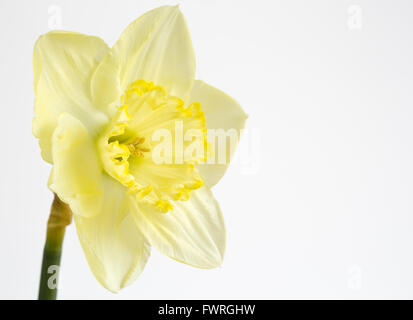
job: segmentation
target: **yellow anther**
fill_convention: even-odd
[[[128,148],[131,154],[136,156],[143,157],[145,152],[149,152],[150,150],[149,148],[145,147],[144,147],[141,145],[145,142],[145,138],[144,137],[140,137],[135,139],[127,145]]]

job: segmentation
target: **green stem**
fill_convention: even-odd
[[[72,213],[68,205],[61,201],[55,193],[51,209],[51,210],[47,225],[47,234],[44,248],[40,282],[38,300],[55,300],[57,296],[57,292],[58,280],[62,247],[66,226],[70,224],[72,219]]]

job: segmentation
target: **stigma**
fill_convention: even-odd
[[[141,138],[136,138],[131,142],[127,144],[127,146],[129,150],[131,155],[134,155],[140,157],[144,157],[144,153],[150,152],[150,149],[146,147],[143,146],[145,139],[144,137],[139,137]]]

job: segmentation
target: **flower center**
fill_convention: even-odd
[[[195,103],[185,108],[182,100],[174,96],[168,95],[163,88],[142,80],[137,80],[129,86],[121,100],[122,104],[117,110],[99,139],[98,146],[104,170],[112,177],[128,188],[129,192],[157,208],[163,213],[173,209],[171,200],[189,200],[191,191],[202,186],[203,182],[194,165],[204,158],[202,155],[189,153],[184,159],[176,154],[171,154],[171,162],[161,163],[153,160],[159,155],[157,151],[160,143],[158,138],[161,132],[164,138],[162,142],[170,150],[189,149],[193,144],[200,145],[202,150],[206,137],[205,118],[199,103]],[[191,141],[184,141],[168,139],[168,134],[172,137],[177,137],[177,128],[181,129],[180,136],[184,139],[188,133],[198,129],[199,135],[191,134]]]
[[[128,147],[131,154],[139,157],[143,157],[145,152],[149,152],[151,150],[148,148],[143,146],[144,141],[145,143],[145,138],[143,137],[141,138],[137,138],[135,139],[131,142],[127,144],[127,148]]]

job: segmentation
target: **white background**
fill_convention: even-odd
[[[249,115],[247,127],[259,135],[257,140],[246,136],[240,147],[249,157],[247,162],[235,161],[224,178],[213,190],[221,205],[227,224],[227,251],[223,267],[213,270],[199,270],[169,259],[154,250],[145,270],[134,284],[115,295],[100,286],[89,270],[73,226],[69,226],[64,245],[59,294],[61,299],[255,298],[413,298],[413,150],[412,145],[413,87],[413,9],[411,1],[324,0],[244,1],[104,1],[92,0],[64,1],[0,0],[0,262],[0,298],[36,299],[46,223],[52,196],[46,185],[50,166],[41,160],[38,144],[31,132],[31,121],[33,116],[32,49],[37,37],[55,27],[56,7],[61,14],[60,28],[100,36],[112,46],[125,27],[144,12],[159,5],[180,3],[189,25],[197,57],[197,77],[225,91],[237,99]],[[354,8],[362,10],[362,15],[354,14]]]

